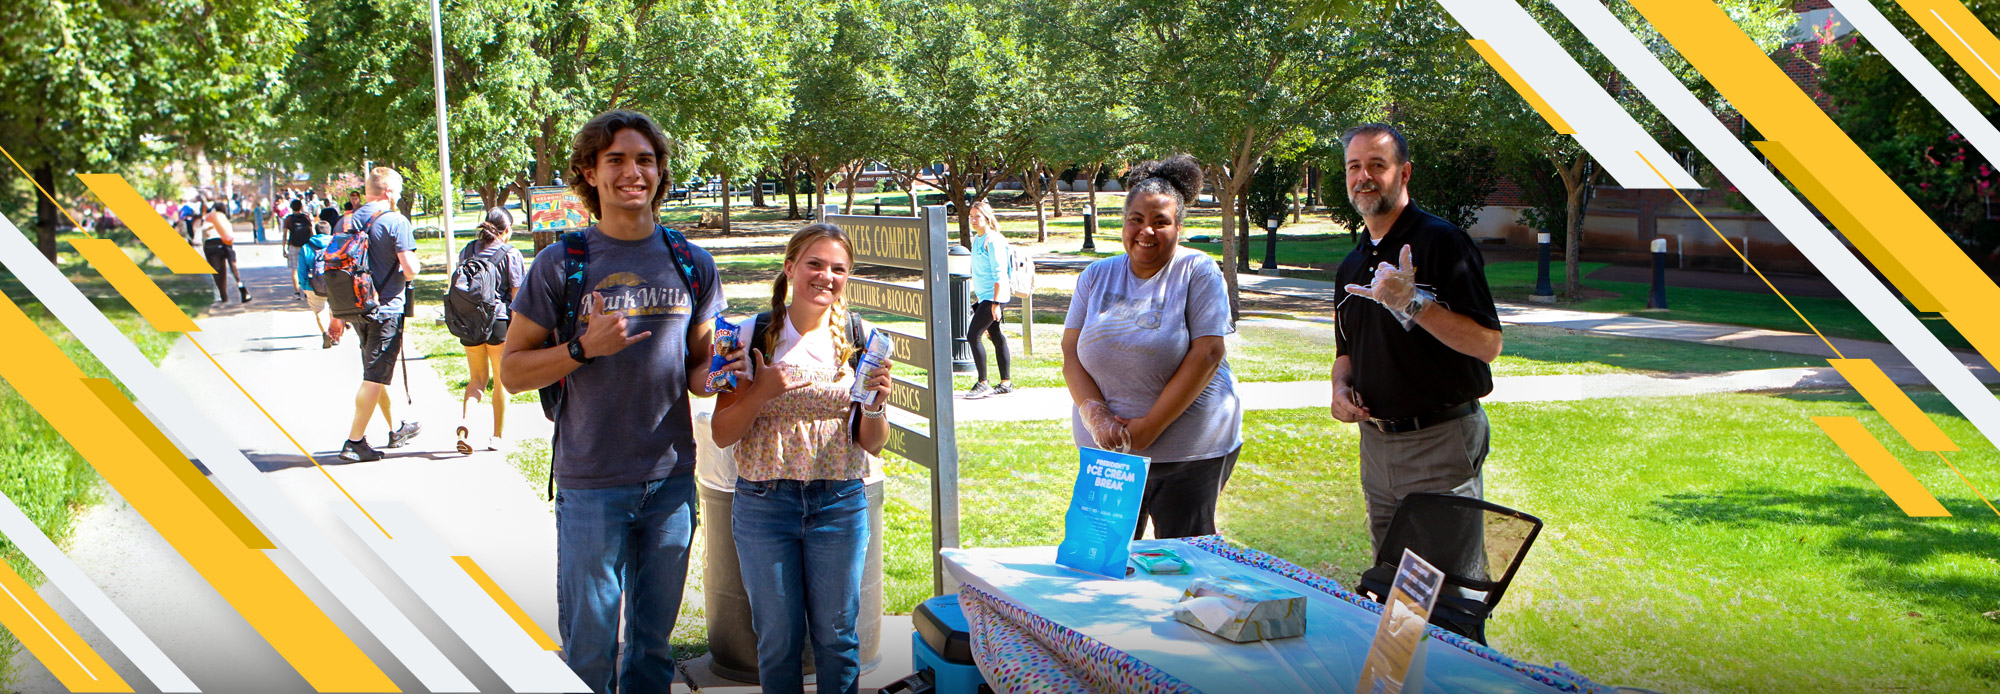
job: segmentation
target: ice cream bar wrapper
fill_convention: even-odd
[[[733,323],[718,315],[715,319],[715,336],[707,385],[710,392],[733,392],[738,384],[738,373],[720,371],[730,362],[728,355],[740,349],[743,343],[742,334],[746,327],[743,323]]]
[[[1302,636],[1306,629],[1306,600],[1303,595],[1248,578],[1231,575],[1195,578],[1184,592],[1182,600],[1175,610],[1175,619],[1235,642],[1242,642]]]
[[[866,406],[875,405],[876,393],[866,390],[864,385],[869,372],[887,363],[894,349],[894,341],[885,330],[872,330],[869,335],[851,387],[851,400]]]
[[[1142,570],[1149,574],[1160,575],[1175,575],[1189,573],[1188,565],[1176,552],[1166,549],[1132,552],[1132,561]]]

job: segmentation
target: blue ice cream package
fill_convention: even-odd
[[[742,334],[747,327],[741,323],[733,323],[719,315],[715,319],[715,336],[707,384],[708,390],[714,393],[733,392],[738,384],[738,373],[733,371],[725,372],[721,370],[731,362],[728,355],[740,349],[743,343]]]

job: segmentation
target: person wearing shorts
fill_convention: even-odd
[[[393,169],[380,166],[370,171],[366,181],[368,202],[352,213],[356,223],[368,231],[370,278],[378,295],[376,311],[353,322],[361,337],[362,381],[357,392],[350,432],[339,454],[347,462],[366,462],[382,459],[382,454],[367,443],[365,435],[370,414],[379,408],[385,423],[394,422],[388,390],[402,346],[405,289],[418,272],[413,231],[409,218],[396,211],[395,202],[402,195],[403,177]],[[413,420],[397,423],[388,435],[386,447],[400,447],[420,432],[422,426]]]
[[[512,218],[504,208],[488,209],[478,231],[478,237],[467,244],[458,256],[460,262],[476,257],[486,257],[500,267],[503,281],[499,291],[503,304],[497,310],[489,333],[481,339],[460,340],[467,356],[469,379],[461,400],[461,419],[456,431],[458,452],[469,455],[474,448],[469,442],[470,430],[467,425],[470,404],[483,398],[487,384],[491,384],[492,429],[485,446],[485,450],[499,450],[504,441],[504,424],[508,392],[495,376],[500,373],[502,350],[510,323],[507,308],[523,280],[525,264],[522,255],[507,241],[512,232]]]

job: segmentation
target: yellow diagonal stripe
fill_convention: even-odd
[[[1857,419],[1850,417],[1813,417],[1813,421],[1910,517],[1935,517],[1951,515],[1891,453],[1865,429]]]
[[[186,332],[200,329],[125,253],[114,241],[101,239],[74,239],[70,243],[158,332]]]
[[[1894,265],[1909,269],[1909,281],[1938,302],[1942,314],[1986,359],[2000,364],[2000,320],[1993,320],[1994,307],[2000,306],[2000,290],[1940,228],[1830,120],[1820,108],[1713,3],[1678,0],[1633,0],[1633,6],[1760,131],[1780,144],[1838,200],[1858,223],[1850,236],[1881,235],[1855,245],[1865,253],[1872,247],[1879,253],[1868,258],[1879,267]],[[1897,285],[1910,295],[1913,289]]]
[[[1930,452],[1959,450],[1955,443],[1870,359],[1834,359],[1828,361],[1916,450]]]
[[[148,447],[90,388],[81,370],[5,295],[0,293],[0,333],[8,336],[8,355],[0,361],[0,376],[48,421],[78,453],[318,691],[396,692],[398,687],[279,569],[268,554],[251,548],[192,491]]]
[[[85,378],[85,384],[113,414],[147,446],[161,464],[172,472],[220,520],[248,547],[254,549],[276,549],[275,545],[205,476],[180,451],[109,379]]]
[[[1991,96],[2000,101],[2000,40],[1963,4],[1954,0],[1897,0],[1903,9]]]
[[[1467,41],[1531,106],[1538,113],[1561,135],[1574,135],[1575,131],[1550,105],[1521,78],[1519,74],[1495,52],[1485,40],[1471,39]]]
[[[134,691],[53,609],[44,599],[4,562],[0,562],[0,621],[32,655],[36,657],[65,688],[72,692],[130,692]]]
[[[182,274],[211,274],[215,271],[195,249],[118,174],[78,174],[77,176],[162,262],[171,271]]]
[[[1757,141],[1753,143],[1807,198],[1852,243],[1907,297],[1918,311],[1938,312],[1943,310],[1942,306],[1882,244],[1878,235],[1864,228],[1861,222],[1803,165],[1782,144],[1768,141]]]
[[[518,604],[514,601],[468,556],[454,556],[453,558],[480,587],[485,590],[491,599],[516,621],[519,626],[545,650],[553,651],[560,650],[560,645],[548,633],[532,620]]]

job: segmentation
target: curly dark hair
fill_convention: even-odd
[[[1186,154],[1179,154],[1160,160],[1147,160],[1133,167],[1127,172],[1128,188],[1128,198],[1142,194],[1162,194],[1173,198],[1177,201],[1176,222],[1184,221],[1189,205],[1198,198],[1203,184],[1203,172],[1201,166],[1195,158]]]
[[[602,218],[597,190],[586,179],[584,171],[595,167],[599,152],[610,145],[619,131],[629,129],[637,130],[654,148],[656,157],[663,161],[672,155],[674,143],[650,117],[635,111],[617,109],[598,115],[579,129],[575,137],[568,165],[571,189],[583,202],[592,215]],[[662,163],[659,183],[650,202],[656,210],[667,191],[669,178],[666,166]]]

